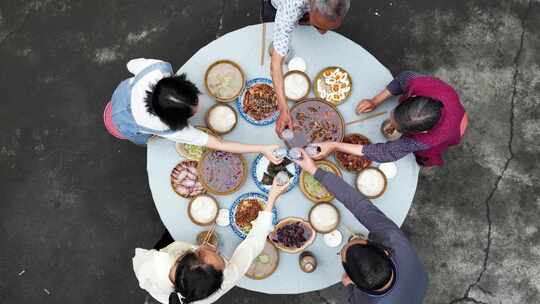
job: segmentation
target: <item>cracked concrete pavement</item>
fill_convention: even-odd
[[[134,247],[149,247],[159,237],[162,228],[147,185],[144,149],[113,140],[102,127],[101,110],[118,81],[126,77],[125,62],[134,57],[163,58],[178,67],[203,45],[230,31],[258,22],[258,1],[164,1],[132,1],[2,0],[0,5],[0,87],[3,94],[0,116],[0,176],[3,199],[1,204],[3,249],[0,255],[0,303],[144,303],[145,295],[138,287],[130,266]],[[444,168],[422,170],[415,201],[403,228],[417,248],[431,278],[426,303],[540,303],[540,233],[538,225],[540,184],[539,145],[540,129],[540,1],[438,0],[382,1],[353,1],[352,10],[339,32],[362,45],[395,73],[407,68],[432,73],[454,85],[460,94],[470,117],[469,130],[462,145],[449,151]],[[291,296],[260,294],[236,288],[221,299],[219,303],[346,303],[346,297],[340,285],[316,292]]]

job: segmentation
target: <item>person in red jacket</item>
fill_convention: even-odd
[[[459,144],[464,134],[468,120],[465,110],[456,91],[449,85],[440,79],[414,72],[407,71],[399,74],[381,93],[371,99],[361,101],[356,108],[357,113],[364,113],[372,111],[392,96],[401,95],[399,104],[391,114],[391,122],[394,128],[404,135],[394,142],[360,145],[332,142],[316,144],[322,150],[315,158],[320,159],[335,151],[358,155],[380,163],[395,161],[410,153],[414,153],[418,164],[425,166],[440,166],[444,164],[443,153],[451,146]]]

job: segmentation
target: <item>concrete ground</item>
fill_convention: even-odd
[[[1,0],[0,5],[0,184],[1,205],[0,303],[144,303],[145,293],[139,289],[131,268],[134,247],[149,247],[160,236],[162,226],[153,204],[145,170],[145,149],[114,140],[104,130],[101,117],[104,104],[119,81],[127,76],[124,64],[133,57],[162,58],[179,67],[199,48],[224,33],[257,22],[259,1],[104,0],[82,1],[52,0]],[[405,69],[426,71],[446,80],[457,88],[470,115],[470,129],[462,145],[449,151],[445,168],[423,170],[413,207],[403,227],[417,248],[430,274],[430,286],[425,303],[540,303],[540,232],[538,228],[540,182],[540,120],[540,0],[416,0],[402,1],[354,0],[351,11],[340,32],[366,48],[395,73]],[[223,298],[219,303],[346,303],[343,288],[338,285],[325,290],[294,296],[263,295],[236,288]]]

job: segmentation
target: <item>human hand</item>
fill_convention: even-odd
[[[284,129],[289,128],[292,124],[292,120],[290,114],[288,110],[284,111],[280,111],[280,115],[277,120],[275,129],[277,134],[280,136]]]
[[[364,99],[358,104],[356,108],[356,112],[357,114],[370,112],[374,110],[377,106],[377,104],[372,100],[374,99]]]
[[[290,180],[286,183],[284,185],[280,185],[278,182],[278,180],[277,175],[276,175],[273,180],[272,186],[270,190],[269,191],[269,198],[271,198],[276,199],[286,191],[290,183]]]
[[[312,155],[313,159],[318,160],[326,158],[327,156],[336,150],[336,147],[338,143],[334,142],[324,142],[320,143],[313,143],[309,145],[317,147],[320,152],[313,156]]]
[[[352,280],[350,279],[346,273],[344,273],[342,277],[342,281],[341,279],[342,284],[346,287],[351,284],[353,284]]]
[[[277,145],[266,145],[262,147],[261,153],[269,160],[274,164],[280,164],[283,160],[283,158],[277,158],[273,155],[273,151],[279,148],[281,146]]]
[[[302,169],[312,175],[314,175],[317,170],[317,167],[314,161],[309,156],[305,151],[304,149],[300,149],[302,156],[303,157],[299,160],[295,160],[294,162],[299,165]]]

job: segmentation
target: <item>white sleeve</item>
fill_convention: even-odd
[[[272,220],[274,215],[270,212],[260,211],[257,219],[253,222],[253,226],[245,240],[240,243],[235,250],[224,272],[224,280],[220,290],[209,297],[196,303],[196,304],[209,303],[213,303],[235,286],[243,277],[250,267],[255,258],[261,253],[264,248],[268,234],[272,231],[273,227]]]
[[[169,293],[163,290],[154,282],[155,272],[154,254],[156,253],[156,250],[148,250],[137,248],[135,251],[135,255],[132,260],[133,264],[133,269],[136,277],[139,283],[140,288],[146,290],[150,295],[161,303],[168,304]]]
[[[161,136],[163,137],[176,142],[190,144],[200,146],[205,146],[208,142],[209,135],[206,133],[190,125],[188,125],[183,129],[174,133]]]
[[[155,59],[137,58],[138,59],[134,59],[130,60],[127,64],[127,67],[128,71],[132,73],[134,75],[136,75],[144,69],[149,66],[155,63],[167,63],[167,62],[160,60]]]

